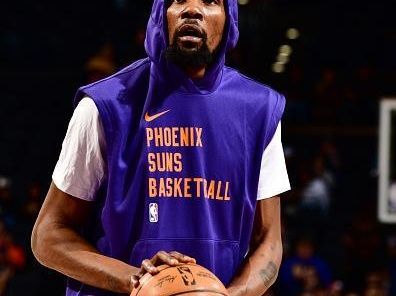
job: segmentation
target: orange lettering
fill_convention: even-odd
[[[155,172],[156,170],[155,158],[155,154],[153,153],[148,153],[148,157],[149,169],[150,172]]]
[[[223,197],[220,195],[221,187],[222,182],[220,181],[218,181],[217,188],[216,196],[216,200],[223,200]]]
[[[173,147],[177,147],[179,146],[179,142],[177,141],[178,135],[177,137],[177,133],[179,129],[180,128],[174,127],[172,127],[172,145]]]
[[[226,182],[225,191],[224,200],[231,200],[229,199],[232,197],[228,196],[229,186],[229,182]]]
[[[176,172],[181,172],[182,170],[182,160],[181,162],[182,157],[181,153],[175,153],[174,156],[174,160],[175,164],[174,169]]]
[[[170,178],[166,178],[166,196],[168,197],[172,197],[172,179]]]
[[[169,172],[173,172],[173,153],[168,153],[167,151],[166,156],[166,171]]]
[[[153,132],[152,128],[146,128],[146,134],[147,142],[147,146],[150,147],[150,141],[154,140],[153,139]]]
[[[192,197],[190,190],[190,187],[191,189],[190,183],[192,179],[190,178],[184,178],[184,197],[190,198],[191,197]]]
[[[157,170],[160,172],[164,172],[166,168],[165,161],[166,161],[165,158],[165,154],[163,153],[156,153],[157,163]]]
[[[163,178],[160,178],[159,181],[159,185],[158,196],[161,197],[165,197],[166,193],[165,195],[165,183]]]
[[[174,178],[174,197],[182,197],[182,193],[180,185],[182,180],[181,178]]]
[[[158,146],[163,146],[163,133],[162,128],[154,128],[154,132],[155,144],[158,148]]]
[[[196,135],[197,139],[196,140],[196,144],[194,144],[198,147],[202,147],[202,145],[203,147],[201,138],[202,136],[202,128],[196,128]]]
[[[171,146],[172,142],[172,138],[171,129],[169,127],[165,127],[167,128],[164,128],[164,133],[163,131],[164,137],[164,142],[166,147],[167,147]]]
[[[204,197],[206,198],[210,197],[208,196],[207,185],[207,180],[205,179],[203,179],[204,187]]]
[[[180,128],[180,136],[181,140],[180,142],[180,146],[188,146],[189,141],[189,137],[188,128]]]
[[[154,178],[149,178],[149,197],[156,197],[157,193],[156,184],[156,179]]]
[[[212,199],[214,199],[215,195],[214,196],[215,192],[214,194],[215,190],[215,181],[213,180],[211,180],[209,185],[208,192],[208,197]]]
[[[189,146],[194,146],[195,142],[194,144],[194,128],[192,127],[190,127],[190,141]]]
[[[196,196],[199,197],[200,197],[201,190],[201,186],[199,185],[203,182],[203,178],[195,178],[193,179],[195,183],[196,181]]]

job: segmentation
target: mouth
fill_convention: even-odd
[[[201,28],[196,25],[187,24],[183,25],[182,25],[178,31],[177,38],[178,36],[178,41],[182,43],[185,47],[189,48],[193,48],[202,43],[205,34],[204,33]]]

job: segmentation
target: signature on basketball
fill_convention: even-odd
[[[213,280],[217,280],[209,273],[200,271],[200,272],[197,273],[197,275],[198,277],[209,278]]]
[[[154,286],[157,287],[162,288],[162,287],[164,283],[173,283],[176,277],[174,276],[168,275],[162,278],[158,279],[158,283]]]

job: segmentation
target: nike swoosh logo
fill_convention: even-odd
[[[145,117],[144,118],[146,122],[150,122],[165,114],[170,111],[171,111],[170,109],[150,116],[147,111],[145,114]]]

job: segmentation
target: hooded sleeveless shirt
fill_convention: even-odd
[[[227,20],[220,52],[216,60],[206,72],[204,78],[198,81],[191,80],[177,67],[166,61],[164,51],[168,45],[165,14],[166,6],[163,0],[154,0],[152,11],[148,24],[145,46],[148,57],[134,63],[110,77],[79,89],[74,100],[75,107],[86,94],[92,98],[98,109],[102,121],[106,143],[107,178],[97,193],[93,222],[83,229],[84,236],[103,254],[123,261],[135,266],[140,266],[142,260],[151,257],[160,250],[170,251],[174,250],[195,258],[197,262],[214,272],[227,285],[241,264],[248,251],[255,211],[261,159],[264,150],[271,140],[284,110],[285,100],[283,96],[268,87],[240,74],[235,70],[224,66],[225,52],[235,46],[238,38],[237,19],[237,0],[225,1]],[[69,278],[66,295],[114,295],[109,292],[94,288]]]

